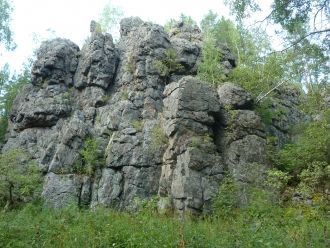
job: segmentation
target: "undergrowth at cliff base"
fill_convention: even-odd
[[[288,206],[284,208],[277,205],[261,204],[241,209],[232,209],[231,214],[224,216],[220,215],[196,218],[185,216],[184,220],[171,216],[159,215],[148,209],[135,213],[120,213],[110,209],[98,208],[94,210],[83,210],[73,207],[60,210],[45,209],[36,205],[28,205],[23,209],[0,213],[0,247],[124,247],[199,247],[289,247],[327,247],[329,240],[329,223],[323,210],[318,208],[306,206]]]

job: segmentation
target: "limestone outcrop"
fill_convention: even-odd
[[[252,96],[241,88],[232,84],[225,84],[217,89],[196,78],[197,66],[201,58],[202,35],[197,26],[176,25],[168,35],[161,26],[146,22],[136,17],[123,19],[120,28],[121,38],[115,45],[110,34],[101,34],[93,22],[91,35],[81,50],[71,41],[59,38],[42,44],[32,71],[32,81],[16,98],[10,118],[7,138],[3,151],[18,147],[27,150],[38,164],[44,174],[43,196],[47,205],[57,208],[73,203],[83,207],[93,207],[99,205],[121,209],[131,209],[136,207],[136,199],[146,199],[159,195],[159,208],[164,209],[170,208],[180,212],[188,211],[198,213],[210,210],[212,201],[226,173],[230,172],[243,187],[253,179],[250,172],[255,164],[261,165],[260,175],[267,166],[266,151],[266,134],[264,124],[254,110]],[[229,70],[236,66],[235,60],[228,49],[223,48],[222,64]],[[94,156],[94,161],[87,161],[82,152],[88,139],[97,145],[90,151]],[[170,68],[163,68],[169,63],[176,65]],[[175,56],[167,57],[174,52]],[[284,129],[279,122],[278,127]]]

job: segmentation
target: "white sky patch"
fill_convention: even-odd
[[[98,20],[103,7],[109,2],[114,6],[118,6],[124,13],[124,17],[133,16],[138,16],[145,21],[149,21],[163,25],[171,18],[178,18],[181,13],[191,16],[198,24],[210,9],[215,12],[220,16],[230,17],[228,8],[224,6],[222,0],[205,0],[201,1],[195,0],[126,0],[31,0],[12,0],[14,11],[12,15],[12,29],[14,33],[14,40],[18,47],[12,52],[0,51],[0,67],[9,62],[11,70],[20,70],[24,62],[33,55],[33,50],[37,49],[40,45],[40,41],[58,36],[59,37],[70,39],[81,47],[84,41],[89,36],[89,24],[92,19]]]
[[[25,0],[12,0],[14,11],[12,15],[12,29],[14,33],[14,37],[17,47],[13,52],[0,51],[0,67],[9,62],[11,69],[19,70],[27,59],[32,56],[34,50],[40,45],[40,41],[57,36],[69,39],[81,46],[89,34],[89,24],[92,19],[97,20],[103,7],[109,2],[115,6],[120,7],[123,11],[125,16],[137,16],[146,21],[151,21],[159,24],[163,24],[171,18],[176,18],[182,13],[192,16],[198,23],[206,13],[211,9],[219,14],[228,16],[228,11],[224,6],[220,0],[206,0],[202,1],[180,0],[169,0],[165,1],[161,0],[114,0],[110,1],[106,0]],[[39,41],[35,40],[36,35]]]

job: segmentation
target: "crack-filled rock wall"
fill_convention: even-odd
[[[259,117],[253,110],[253,98],[242,89],[232,84],[226,84],[217,89],[196,78],[197,66],[201,58],[202,35],[197,26],[187,26],[179,22],[168,35],[161,26],[146,22],[138,18],[126,18],[121,21],[119,42],[114,44],[111,35],[98,32],[93,21],[91,25],[91,34],[81,50],[71,41],[59,38],[43,43],[37,54],[37,59],[32,70],[32,81],[15,99],[9,123],[7,139],[2,151],[14,148],[22,148],[28,151],[44,173],[43,196],[47,205],[58,208],[74,203],[82,207],[93,207],[99,205],[121,209],[135,208],[136,199],[145,199],[158,195],[160,208],[199,213],[210,210],[212,201],[225,174],[229,172],[244,186],[250,179],[251,164],[260,163],[264,169],[268,166],[265,155],[266,143],[264,127]],[[83,159],[82,150],[86,141],[92,138],[97,143],[95,162],[92,173],[86,173],[88,164]],[[228,49],[224,47],[220,62],[228,72],[235,66],[235,60]],[[173,67],[165,71],[161,63],[167,59],[170,51],[175,54]]]

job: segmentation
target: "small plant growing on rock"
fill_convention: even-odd
[[[126,90],[122,92],[121,95],[121,100],[128,100],[129,98],[129,94],[127,90]]]
[[[195,148],[201,148],[203,144],[208,144],[213,143],[213,139],[212,138],[209,134],[206,134],[202,136],[195,136],[191,137],[190,141],[189,146]]]
[[[134,128],[138,131],[142,131],[143,127],[143,120],[135,120],[131,122],[133,123],[132,124],[133,128]]]
[[[173,72],[181,70],[184,67],[179,63],[177,61],[177,55],[176,51],[172,48],[170,48],[165,51],[165,57],[161,60],[156,61],[156,63],[155,65],[159,72],[161,76],[165,77],[169,76]]]
[[[167,138],[165,134],[164,133],[163,129],[161,128],[160,124],[156,124],[158,125],[155,125],[152,131],[152,143],[154,147],[164,146],[167,142]]]
[[[102,165],[102,161],[100,152],[98,149],[98,144],[95,138],[87,138],[84,143],[84,145],[81,151],[80,150],[81,158],[81,165],[83,166],[77,166],[78,169],[79,167],[81,171],[79,171],[80,173],[88,175],[93,176],[97,168],[101,167]]]

